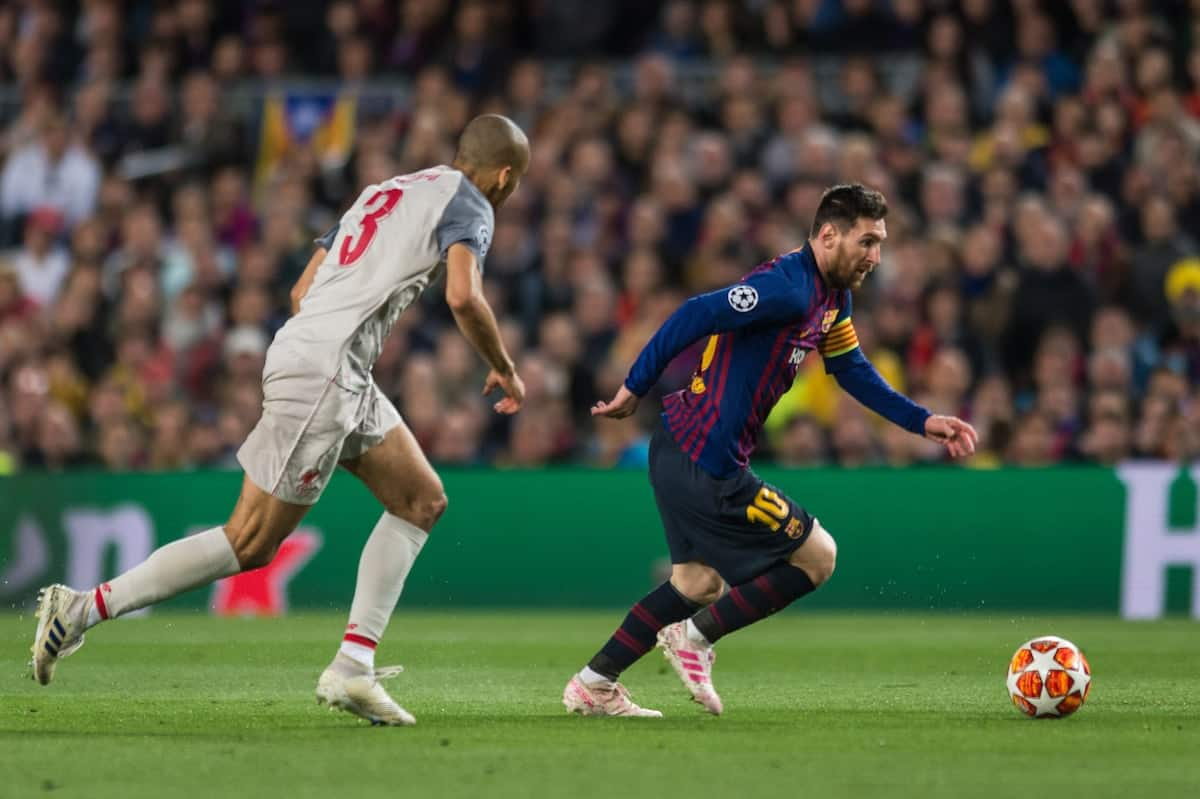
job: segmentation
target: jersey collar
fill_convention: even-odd
[[[809,275],[818,303],[822,303],[828,298],[830,291],[817,266],[816,260],[810,243],[806,242],[802,247],[794,251],[802,272]]]

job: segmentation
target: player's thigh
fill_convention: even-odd
[[[447,503],[442,482],[425,456],[411,431],[403,421],[397,419],[378,444],[355,456],[342,461],[343,466],[361,480],[390,513],[405,519],[427,531],[445,509]]]
[[[673,563],[670,581],[676,590],[691,601],[705,605],[710,604],[719,598],[724,588],[724,581],[716,570],[701,561],[690,561],[681,563]]]
[[[802,545],[792,552],[788,562],[806,572],[815,585],[819,585],[829,579],[833,572],[836,564],[837,546],[832,536],[821,524],[819,520],[813,518],[811,531]]]
[[[239,562],[243,568],[254,568],[265,565],[271,561],[283,540],[294,531],[311,506],[287,502],[274,496],[257,486],[248,476],[244,476],[239,497],[224,529]]]

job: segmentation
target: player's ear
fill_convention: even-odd
[[[838,238],[840,232],[836,224],[827,221],[821,228],[819,232],[818,237],[824,247],[828,249],[832,249],[836,246]]]
[[[512,166],[503,166],[497,173],[497,187],[501,189],[505,189],[512,178],[512,174],[513,170]]]

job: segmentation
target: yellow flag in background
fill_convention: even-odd
[[[261,187],[273,178],[277,170],[290,154],[301,148],[312,148],[323,168],[333,168],[344,164],[350,155],[354,139],[358,100],[352,95],[297,91],[270,94],[264,99],[260,129],[260,148],[255,173],[256,187]]]

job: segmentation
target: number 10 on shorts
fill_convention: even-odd
[[[752,504],[748,505],[746,509],[746,518],[752,523],[766,525],[773,532],[777,532],[790,513],[789,503],[776,492],[763,485],[759,490]]]

